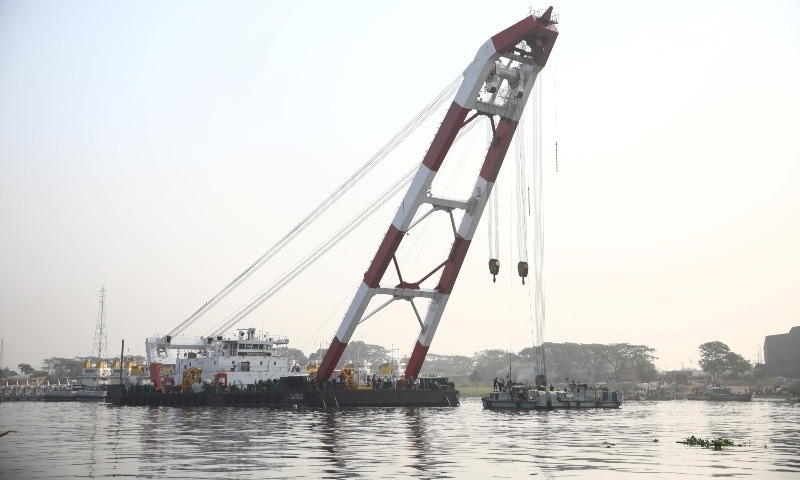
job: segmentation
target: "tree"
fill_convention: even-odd
[[[473,367],[473,362],[471,357],[451,355],[441,355],[429,353],[427,355],[420,374],[425,374],[434,373],[446,376],[464,376],[469,375]]]
[[[557,378],[562,377],[569,377],[573,378],[579,376],[579,372],[583,369],[582,351],[583,351],[582,345],[573,343],[546,343],[544,345],[548,379],[552,382]]]
[[[353,341],[348,343],[340,359],[339,367],[349,363],[359,363],[367,361],[373,364],[373,370],[377,370],[380,365],[388,360],[391,354],[387,349],[379,345],[369,344],[362,341]]]
[[[473,367],[474,365],[474,361],[472,357],[462,356],[454,356],[451,360],[452,370],[447,371],[448,375],[468,375]]]
[[[477,352],[474,357],[475,361],[475,366],[470,376],[472,381],[481,382],[486,382],[490,381],[495,377],[500,377],[505,378],[509,373],[511,366],[519,363],[519,358],[517,355],[501,349],[494,349]]]
[[[637,375],[639,381],[644,382],[650,382],[656,380],[658,377],[658,372],[655,366],[651,360],[644,359],[640,359],[635,362],[634,369]]]
[[[287,348],[286,357],[292,360],[295,360],[298,364],[304,368],[308,363],[308,359],[302,351],[298,349],[292,348]]]
[[[740,374],[744,374],[750,372],[752,368],[752,363],[745,359],[739,354],[730,351],[725,357],[726,365],[726,371],[730,371],[730,378],[737,379]]]
[[[30,365],[25,363],[23,363],[18,365],[19,372],[23,375],[28,375],[34,371],[36,370]]]
[[[607,359],[613,347],[611,345],[597,344],[589,344],[585,346],[586,350],[585,357],[585,365],[588,370],[586,380],[594,382],[607,380],[607,370],[608,364]]]
[[[655,349],[644,345],[633,345],[626,343],[615,343],[607,346],[604,351],[606,359],[614,374],[615,379],[618,378],[620,372],[633,365],[638,361],[644,361],[651,362],[655,357],[654,355]]]
[[[48,379],[51,381],[56,381],[66,377],[75,380],[82,372],[84,361],[90,360],[90,357],[77,357],[72,359],[52,357],[44,360],[41,369],[48,373]]]
[[[707,373],[712,375],[712,379],[716,380],[719,374],[727,370],[727,356],[730,352],[729,346],[719,341],[705,342],[699,346],[700,358],[699,363],[702,369]]]
[[[327,351],[327,350],[323,348],[319,348],[308,356],[308,362],[311,363],[321,363],[321,362],[325,355]]]

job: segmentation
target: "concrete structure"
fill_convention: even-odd
[[[790,329],[789,333],[783,334],[770,335],[765,337],[764,348],[764,354],[767,371],[769,376],[800,377],[800,326],[795,326]]]

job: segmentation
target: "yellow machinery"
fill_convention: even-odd
[[[344,389],[358,389],[359,387],[357,383],[353,377],[353,368],[348,368],[346,367],[341,369],[340,377],[344,385]]]
[[[374,388],[369,380],[368,376],[365,378],[359,378],[358,371],[354,364],[348,364],[342,368],[339,377],[343,384],[345,389],[351,389],[355,390],[362,389],[370,389]]]
[[[192,384],[201,382],[202,369],[195,367],[191,367],[184,372],[181,391],[184,393],[188,392]]]

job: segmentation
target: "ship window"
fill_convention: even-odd
[[[238,347],[240,349],[244,349],[245,347],[245,345],[243,344],[239,344]]]
[[[262,365],[263,365],[263,361],[260,361],[259,364]]]
[[[240,362],[239,368],[240,366],[240,371],[245,372],[249,372],[250,370],[250,362]]]

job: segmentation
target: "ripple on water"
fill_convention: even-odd
[[[683,401],[626,403],[621,410],[529,412],[499,412],[483,410],[478,398],[464,398],[459,408],[310,410],[273,410],[254,408],[182,408],[112,407],[100,404],[71,403],[11,402],[0,404],[0,431],[17,430],[0,439],[0,479],[108,477],[245,479],[250,478],[595,478],[703,478],[714,476],[741,478],[798,478],[800,468],[800,406],[778,402],[720,403]],[[726,437],[742,445],[718,451],[675,443],[691,435],[702,437]]]

